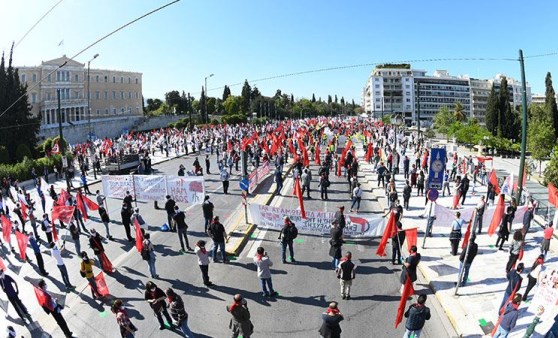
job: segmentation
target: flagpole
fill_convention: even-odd
[[[478,213],[478,209],[476,208],[475,208],[472,215],[473,223],[473,225],[468,241],[465,254],[462,265],[462,268],[458,274],[458,280],[455,288],[454,295],[457,295],[462,278],[464,273],[466,261],[468,257],[470,248],[469,242],[470,244],[471,237],[475,235],[476,230],[478,223],[478,218],[476,217]]]
[[[428,227],[428,223],[431,216],[433,203],[435,202],[431,201],[430,202],[430,206],[428,214],[427,220],[424,237],[423,238],[422,249],[426,248],[425,247],[425,243],[427,235],[429,231]],[[430,231],[432,230],[431,228]]]
[[[134,175],[133,173],[131,174],[133,190],[135,206],[137,207],[137,200],[136,195],[135,182]]]

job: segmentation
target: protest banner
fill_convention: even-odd
[[[201,204],[203,203],[205,191],[204,184],[204,180],[203,176],[167,176],[166,179],[167,194],[171,196],[178,203]]]
[[[554,322],[554,318],[557,314],[558,308],[558,288],[554,287],[558,277],[558,271],[551,268],[547,268],[541,273],[542,277],[535,290],[534,295],[528,307],[527,311],[531,313],[536,313],[540,305],[546,309],[540,318],[542,322],[536,327],[536,331],[543,334],[548,331]]]
[[[284,224],[283,216],[288,216],[294,223],[297,227],[300,233],[307,234],[321,235],[330,233],[331,225],[334,219],[335,212],[313,211],[306,211],[306,219],[302,218],[301,211],[297,209],[289,209],[258,204],[250,204],[249,209],[253,221],[258,227],[263,228],[280,230]],[[385,227],[385,220],[382,216],[370,217],[366,217],[346,215],[346,226],[344,230],[344,236],[349,237],[378,237],[382,235]]]
[[[103,192],[106,197],[123,199],[126,195],[126,191],[132,192],[134,189],[133,183],[131,175],[103,175],[102,180]]]
[[[259,184],[260,183],[265,179],[270,172],[270,165],[269,161],[266,161],[260,166],[251,172],[249,176],[249,182],[250,180],[249,189],[249,193],[253,193],[256,189]]]
[[[456,211],[461,213],[461,218],[467,222],[470,220],[473,213],[475,209],[475,207],[466,208],[462,209],[454,210],[435,203],[434,214],[436,217],[433,224],[433,228],[449,228],[455,218]],[[517,208],[513,222],[513,224],[522,223],[523,217],[527,210],[527,206],[521,206]],[[486,207],[483,216],[483,225],[489,224],[494,214],[496,207]]]
[[[165,176],[159,175],[133,175],[134,182],[135,196],[137,200],[142,201],[151,201],[164,200],[167,193]]]

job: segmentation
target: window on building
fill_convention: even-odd
[[[376,105],[376,109],[381,109],[381,105]]]
[[[99,116],[100,115],[100,111],[98,108],[96,111],[96,115]]]
[[[135,84],[138,84],[138,78],[135,79]]]
[[[123,108],[121,108],[121,114],[124,114],[125,113],[125,109]]]
[[[129,92],[128,95],[128,99],[132,99],[132,92]]]
[[[120,94],[120,99],[124,99],[125,97],[124,91],[121,91]]]
[[[24,83],[26,82],[26,74],[22,74],[21,77],[21,82]]]
[[[105,91],[104,94],[104,100],[108,100],[108,91]]]
[[[99,77],[100,76],[96,75],[96,83],[100,82],[99,81]]]
[[[114,91],[113,90],[112,95],[113,100],[116,99],[116,91]]]
[[[105,75],[104,78],[106,84],[108,81],[108,76]]]
[[[51,82],[51,74],[48,74],[47,77],[47,81],[50,82]]]
[[[108,115],[109,113],[109,109],[105,109],[105,115]]]
[[[129,76],[128,78],[128,84],[132,83],[131,82],[131,78]]]
[[[135,98],[138,99],[139,97],[138,96],[138,92],[135,92]]]
[[[47,101],[50,101],[51,99],[51,94],[49,91],[47,94]]]
[[[125,83],[123,81],[123,77],[120,78],[120,83]]]
[[[37,74],[33,73],[35,74],[32,74],[32,82],[35,83],[36,83],[37,79]]]
[[[113,108],[113,115],[116,115],[117,113],[117,112],[116,108]]]
[[[79,82],[79,74],[76,74],[75,77],[75,82]]]
[[[410,98],[406,98],[406,102],[411,102],[411,99]]]
[[[36,103],[37,99],[37,95],[36,93],[32,93],[31,96],[31,103],[34,104]]]
[[[381,85],[377,84],[376,83],[375,88],[380,88],[380,86]]]
[[[375,101],[377,102],[381,102],[380,98],[376,98]]]
[[[97,91],[95,93],[95,99],[98,100],[100,99],[100,93],[101,92]]]
[[[116,83],[116,78],[117,77],[113,76],[113,83]]]
[[[376,91],[375,94],[376,95],[380,95],[380,91]]]

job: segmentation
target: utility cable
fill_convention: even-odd
[[[14,49],[19,45],[34,28],[56,7],[64,0],[59,0],[56,4],[49,9],[43,16],[36,21],[33,25],[22,37],[14,46]]]

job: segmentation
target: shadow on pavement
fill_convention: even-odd
[[[223,299],[214,295],[208,292],[212,289],[220,290],[218,289],[223,287],[220,287],[214,284],[211,288],[203,287],[198,287],[191,284],[186,283],[177,279],[171,279],[159,278],[159,280],[164,281],[172,285],[173,289],[182,291],[189,296],[194,296],[207,298],[219,300],[223,300]]]
[[[230,296],[224,301],[230,302],[235,294],[240,294],[246,299],[265,306],[271,306],[268,301],[273,299],[271,298],[264,298],[261,291],[255,292],[234,288],[228,286],[222,285],[215,285],[211,288]],[[277,298],[286,298],[281,296],[280,296]]]
[[[383,302],[388,302],[395,301],[399,302],[401,297],[402,296],[396,295],[368,295],[366,296],[351,296],[351,300],[369,300]]]

